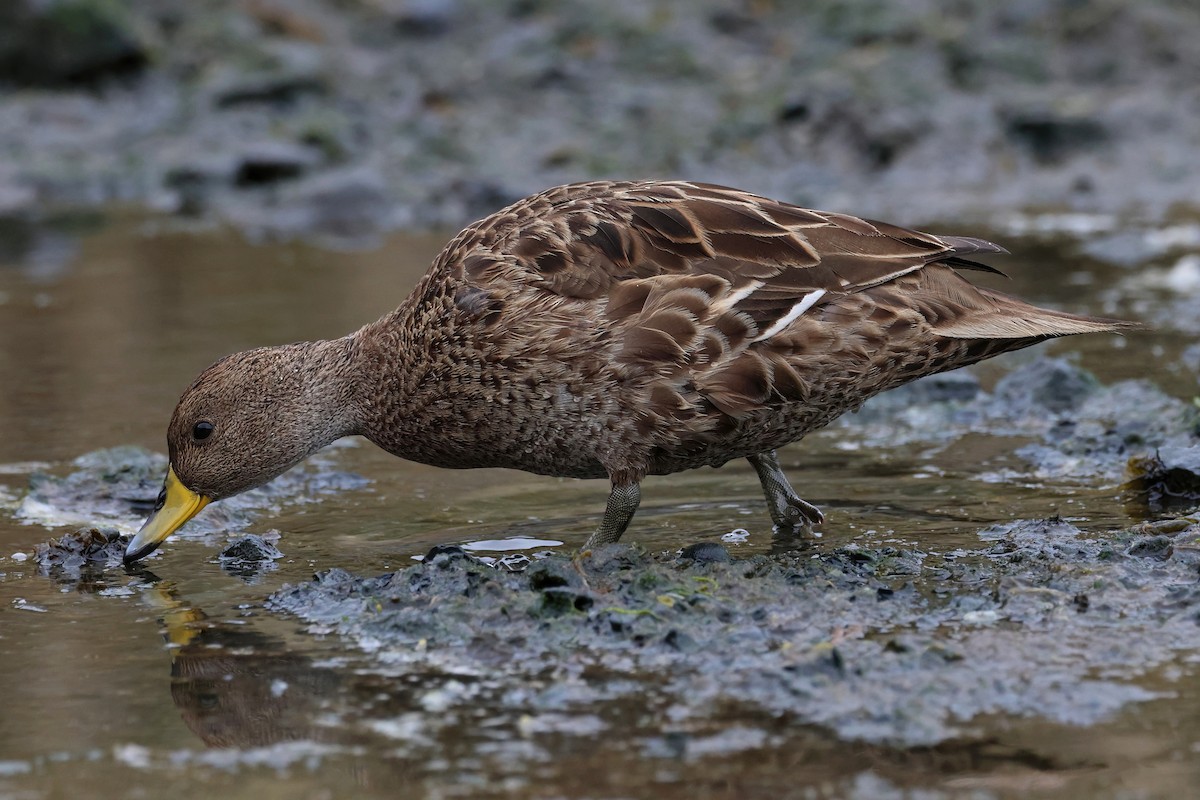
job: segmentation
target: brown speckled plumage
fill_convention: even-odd
[[[615,492],[595,541],[615,541],[635,510],[640,479],[749,456],[759,472],[776,524],[809,524],[821,516],[792,492],[771,453],[890,387],[1058,336],[1122,329],[1130,324],[1045,310],[968,282],[955,270],[987,268],[963,258],[978,253],[1004,253],[1001,247],[975,238],[934,236],[845,215],[812,211],[721,187],[679,182],[597,182],[559,187],[521,201],[461,231],[396,311],[340,340],[264,349],[230,356],[201,375],[180,401],[169,434],[173,469],[184,487],[215,500],[262,483],[339,436],[358,432],[398,456],[443,467],[508,467],[549,475],[611,478]],[[195,442],[192,428],[203,419],[216,426],[212,437]]]

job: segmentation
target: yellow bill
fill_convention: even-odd
[[[186,488],[179,480],[171,466],[164,481],[164,487],[157,500],[154,511],[128,545],[123,560],[127,566],[150,554],[170,535],[199,512],[211,499]]]

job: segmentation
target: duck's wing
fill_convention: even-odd
[[[617,280],[663,274],[714,273],[740,280],[766,280],[778,286],[850,291],[885,282],[936,260],[955,259],[974,253],[1005,253],[1004,248],[978,238],[940,237],[848,215],[806,209],[726,187],[679,182],[597,182],[564,186],[519,202],[476,225],[472,238],[481,246],[473,271],[487,269],[488,255],[505,260],[510,257],[548,290],[565,296],[589,298],[603,296]],[[992,269],[963,260],[963,266]]]
[[[768,339],[808,310],[838,294],[854,293],[887,283],[937,262],[959,269],[997,270],[963,258],[973,254],[1007,252],[989,241],[966,237],[941,237],[847,215],[805,209],[725,187],[679,182],[599,182],[561,187],[522,201],[477,225],[458,248],[457,264],[467,282],[476,287],[528,286],[558,297],[605,302],[610,318],[641,312],[647,295],[675,288],[702,291],[718,309],[743,316],[759,339]]]
[[[545,310],[565,309],[602,320],[614,343],[610,356],[634,374],[648,375],[646,404],[659,416],[692,414],[697,395],[726,413],[736,415],[779,401],[807,401],[810,371],[844,370],[849,385],[863,374],[897,370],[897,360],[911,361],[913,371],[933,372],[963,363],[923,364],[940,352],[926,341],[1008,338],[1030,343],[1038,338],[1119,327],[1107,321],[1043,311],[996,292],[978,288],[956,274],[955,269],[995,270],[965,258],[980,253],[1006,253],[999,245],[977,238],[936,236],[847,215],[804,209],[729,188],[680,182],[578,184],[527,199],[482,222],[460,241],[454,262],[465,284],[487,292],[491,300]]]

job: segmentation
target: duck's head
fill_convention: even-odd
[[[316,351],[329,341],[253,350],[230,355],[203,371],[181,397],[168,427],[169,468],[153,512],[127,547],[124,560],[129,565],[154,551],[164,540],[209,503],[263,485],[330,442],[351,431],[352,408],[324,356]]]

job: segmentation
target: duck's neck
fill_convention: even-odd
[[[364,436],[392,454],[415,461],[445,465],[447,460],[443,453],[448,440],[452,440],[460,417],[454,401],[467,389],[448,380],[457,356],[447,341],[423,335],[427,326],[410,320],[410,302],[405,302],[396,312],[368,325],[351,335],[350,347],[359,377],[355,391],[358,424],[354,432]]]
[[[301,417],[295,421],[309,431],[310,454],[344,436],[358,433],[362,430],[364,413],[361,387],[362,369],[354,336],[348,336],[337,339],[298,343],[281,347],[290,356],[287,361],[291,376],[281,376],[280,384],[291,384],[295,413]]]

